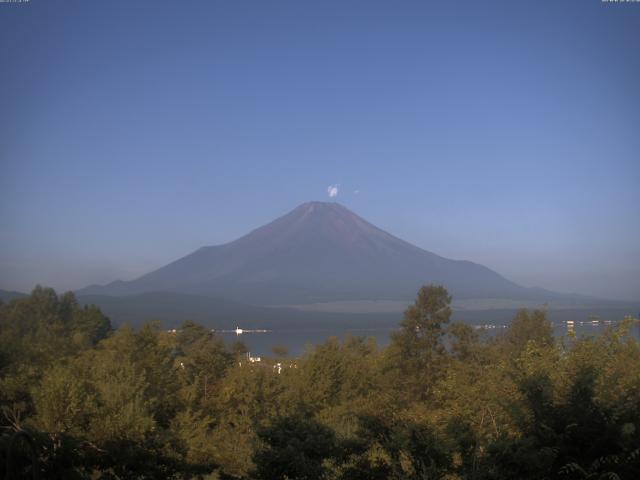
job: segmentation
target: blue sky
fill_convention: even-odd
[[[335,199],[377,225],[417,245],[444,256],[481,262],[519,283],[617,298],[640,299],[640,4],[607,4],[599,0],[446,2],[412,1],[112,1],[106,2],[32,0],[21,4],[0,4],[0,288],[28,290],[37,282],[65,289],[137,276],[203,246],[227,242],[309,200],[328,199],[328,185],[339,185]]]

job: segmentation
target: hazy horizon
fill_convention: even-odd
[[[189,2],[47,2],[0,5],[0,79],[0,168],[0,289],[28,291],[37,283],[63,290],[135,278],[205,246],[229,242],[311,200],[335,200],[385,231],[440,256],[477,262],[522,285],[623,300],[640,300],[640,102],[639,9],[637,5],[582,1],[407,3],[369,2]]]

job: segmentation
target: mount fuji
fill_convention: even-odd
[[[373,225],[338,203],[310,202],[303,204],[281,217],[227,244],[203,247],[167,265],[131,281],[116,281],[103,286],[93,285],[78,291],[79,295],[127,296],[153,292],[167,292],[203,296],[256,305],[294,305],[326,302],[372,300],[411,300],[420,286],[430,283],[443,284],[456,299],[502,299],[548,301],[574,297],[537,288],[522,287],[484,266],[473,262],[448,259],[408,243]]]

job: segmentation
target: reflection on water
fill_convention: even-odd
[[[337,337],[341,339],[348,335],[375,338],[379,346],[386,346],[390,340],[390,334],[398,327],[390,328],[347,328],[319,329],[309,328],[273,330],[268,330],[258,333],[245,331],[241,334],[236,334],[234,330],[219,332],[220,336],[228,343],[242,341],[252,354],[262,356],[272,356],[272,347],[284,345],[289,348],[289,355],[296,356],[302,354],[306,346],[323,343],[330,337]],[[581,321],[553,322],[554,334],[558,336],[565,336],[572,332],[578,337],[585,336],[596,336],[602,333],[609,327],[616,326],[619,322],[595,320]],[[497,335],[503,332],[508,328],[508,324],[489,323],[473,326],[491,336]],[[631,331],[634,337],[640,339],[640,324],[636,322]]]

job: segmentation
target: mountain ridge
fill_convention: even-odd
[[[129,295],[155,291],[164,291],[209,296],[255,305],[296,304],[348,300],[376,300],[411,299],[423,283],[439,283],[445,285],[456,298],[498,298],[552,300],[568,296],[541,289],[521,287],[485,266],[465,260],[451,260],[409,243],[377,227],[338,203],[332,202],[308,202],[228,243],[212,246],[204,246],[175,261],[130,281],[119,280],[103,286],[89,286],[76,292],[81,295]]]

